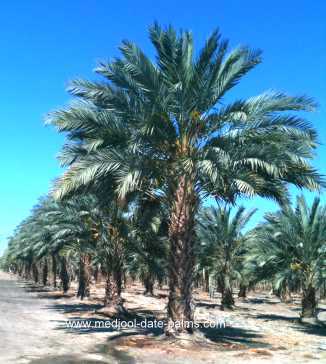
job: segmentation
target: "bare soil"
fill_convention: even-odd
[[[265,292],[249,292],[247,300],[236,300],[236,308],[232,311],[220,311],[220,297],[209,298],[206,293],[196,290],[195,295],[196,307],[195,316],[197,321],[202,323],[195,340],[188,341],[186,337],[182,342],[165,339],[161,328],[139,327],[116,329],[104,326],[107,322],[114,322],[114,317],[110,320],[102,310],[103,284],[92,285],[91,299],[81,301],[74,297],[75,286],[64,297],[59,291],[34,285],[28,282],[20,281],[4,273],[0,273],[0,363],[66,364],[83,363],[156,363],[193,364],[201,363],[256,364],[260,363],[273,364],[326,363],[326,326],[299,324],[300,302],[299,297],[295,297],[292,303],[286,304]],[[128,286],[123,294],[124,304],[128,311],[128,315],[122,319],[139,323],[145,321],[164,320],[168,292],[164,289],[155,291],[155,297],[145,297],[141,285],[132,283]],[[67,327],[67,320],[77,322],[90,322],[92,327]],[[326,316],[326,305],[323,301],[319,306],[321,320]],[[202,327],[209,322],[213,323],[220,322],[220,327]],[[94,327],[95,323],[103,322],[103,327]]]

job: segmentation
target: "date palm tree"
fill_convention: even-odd
[[[147,198],[142,198],[133,206],[132,213],[132,217],[130,222],[131,232],[131,236],[129,248],[128,270],[131,276],[139,278],[143,282],[145,290],[144,295],[154,296],[154,285],[156,281],[161,284],[166,276],[167,266],[167,216],[159,201]]]
[[[256,210],[246,211],[244,207],[240,207],[233,216],[231,207],[224,206],[222,207],[212,207],[204,209],[199,215],[198,222],[197,236],[200,242],[200,254],[204,259],[204,264],[209,273],[216,279],[220,279],[222,297],[221,304],[221,308],[233,308],[234,304],[232,281],[242,275],[237,269],[243,259],[243,251],[247,242],[250,238],[250,232],[245,233],[243,230]]]
[[[226,103],[224,96],[251,70],[261,62],[261,53],[242,46],[228,52],[228,41],[222,40],[219,31],[213,32],[202,49],[195,54],[193,36],[187,31],[177,32],[171,27],[164,29],[155,23],[149,30],[150,39],[156,51],[156,61],[151,60],[136,44],[125,40],[120,47],[122,56],[111,61],[100,63],[96,71],[105,80],[96,82],[78,79],[72,82],[68,91],[78,99],[71,106],[51,113],[48,122],[67,135],[67,142],[62,151],[61,163],[69,168],[55,185],[55,197],[59,198],[90,188],[105,189],[112,186],[120,200],[137,193],[163,199],[168,206],[169,220],[169,294],[167,335],[192,332],[191,325],[173,325],[177,322],[193,321],[192,289],[194,265],[195,217],[202,198],[210,196],[218,200],[233,202],[240,196],[262,196],[285,202],[288,194],[287,187],[288,183],[314,190],[319,188],[322,179],[309,163],[316,145],[316,132],[301,115],[294,115],[292,111],[310,111],[315,109],[315,102],[307,96],[290,96],[277,92],[269,91],[254,97]]]
[[[253,245],[250,251],[250,260],[257,262],[262,276],[273,277],[275,283],[276,289],[286,286],[288,287],[295,283],[300,285],[302,289],[302,305],[301,318],[315,317],[317,308],[316,291],[320,286],[326,277],[326,207],[321,206],[319,198],[315,198],[310,208],[305,200],[302,196],[297,198],[297,202],[296,207],[285,206],[278,212],[265,215],[266,222],[257,229],[256,241]]]

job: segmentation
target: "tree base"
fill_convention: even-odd
[[[174,344],[181,347],[192,347],[197,344],[197,345],[208,344],[212,342],[202,333],[202,332],[197,329],[195,330],[191,333],[186,331],[168,330],[166,329],[164,334],[160,336],[160,339],[164,340],[169,341]]]
[[[229,305],[221,304],[220,309],[222,311],[232,311],[236,308],[235,307],[234,305]]]
[[[109,304],[98,310],[97,309],[97,313],[99,313],[108,317],[113,318],[118,318],[116,317],[124,318],[128,316],[128,312],[123,305],[124,304]]]
[[[323,323],[320,321],[319,321],[317,317],[300,317],[299,322],[302,324],[311,325],[315,326],[324,327]]]
[[[144,296],[149,297],[154,297],[154,293],[153,292],[149,292],[145,291],[143,293]]]

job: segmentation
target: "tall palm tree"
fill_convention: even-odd
[[[195,55],[192,33],[183,30],[179,35],[172,27],[164,29],[155,23],[149,31],[151,41],[156,51],[156,62],[152,61],[136,44],[125,40],[120,47],[122,56],[110,62],[102,62],[95,71],[106,79],[101,82],[78,80],[73,81],[68,91],[78,99],[75,103],[50,115],[47,121],[68,136],[61,155],[61,163],[69,168],[55,185],[55,196],[59,198],[86,188],[94,187],[100,190],[112,185],[119,199],[138,193],[164,199],[169,211],[169,292],[167,335],[174,335],[192,330],[190,325],[175,325],[176,320],[180,323],[193,320],[192,289],[194,264],[195,216],[202,198],[210,196],[218,200],[233,202],[240,196],[259,196],[272,198],[284,203],[288,194],[287,187],[288,183],[314,190],[319,188],[321,178],[308,162],[316,145],[316,132],[303,117],[294,115],[292,111],[312,111],[316,106],[313,100],[304,96],[289,96],[282,93],[270,91],[248,99],[239,100],[226,104],[224,97],[248,72],[261,62],[261,53],[242,46],[228,52],[228,41],[222,40],[219,31],[213,32],[202,49]]]
[[[204,257],[204,266],[215,279],[220,279],[222,291],[222,295],[221,308],[232,308],[234,304],[232,281],[242,275],[237,270],[240,262],[243,258],[243,251],[247,242],[250,238],[250,232],[244,233],[243,230],[256,210],[246,211],[244,207],[240,207],[233,216],[231,208],[225,206],[221,207],[212,207],[204,209],[199,216],[197,233],[201,248],[201,256]]]
[[[302,289],[302,310],[301,315],[303,318],[310,317],[315,317],[317,308],[316,291],[326,277],[326,207],[320,205],[320,200],[316,197],[310,208],[305,200],[302,196],[297,198],[297,202],[296,207],[285,206],[278,212],[265,215],[266,222],[257,229],[257,235],[256,240],[251,249],[249,259],[257,262],[262,276],[273,277],[277,289],[281,287],[289,286],[294,283],[299,283]]]

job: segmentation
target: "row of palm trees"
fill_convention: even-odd
[[[45,286],[49,284],[49,270],[50,266],[53,286],[57,287],[58,277],[64,294],[68,291],[72,280],[78,279],[77,298],[90,297],[90,286],[102,277],[106,278],[104,305],[110,308],[112,315],[125,313],[121,292],[128,278],[143,282],[145,295],[154,295],[154,284],[162,285],[167,282],[169,258],[168,249],[168,218],[157,202],[142,202],[126,210],[108,205],[103,206],[96,196],[89,194],[78,198],[73,198],[60,202],[54,201],[52,197],[43,198],[33,210],[31,216],[20,224],[10,241],[8,249],[3,260],[3,267]],[[303,197],[299,197],[294,208],[286,204],[279,212],[266,214],[264,221],[251,230],[244,229],[256,210],[246,211],[243,206],[233,210],[228,206],[202,207],[196,219],[195,255],[197,263],[194,270],[194,283],[209,293],[215,289],[221,292],[221,308],[233,309],[235,284],[239,287],[239,297],[245,298],[247,289],[261,282],[269,282],[275,293],[284,301],[291,299],[291,293],[302,293],[302,317],[315,317],[317,313],[317,291],[326,281],[326,207],[322,206],[317,197],[310,208]]]
[[[214,198],[219,204],[236,204],[239,198],[259,196],[273,199],[285,206],[289,201],[288,184],[317,191],[324,185],[323,179],[310,163],[317,145],[317,133],[301,113],[314,110],[317,104],[307,96],[290,96],[279,92],[269,91],[254,97],[226,103],[226,95],[251,70],[261,62],[261,52],[244,47],[229,50],[228,41],[222,39],[218,31],[214,31],[200,51],[195,53],[193,37],[189,31],[176,32],[172,27],[162,28],[156,23],[149,28],[149,35],[156,53],[155,62],[134,43],[124,40],[120,47],[121,57],[99,64],[95,72],[102,77],[97,82],[79,79],[70,83],[69,92],[75,98],[72,104],[50,114],[46,121],[67,137],[59,158],[66,171],[55,183],[51,198],[45,199],[30,217],[21,225],[13,239],[20,241],[32,230],[40,233],[38,223],[32,220],[48,206],[57,206],[58,212],[48,212],[50,218],[60,217],[66,230],[56,232],[58,249],[72,238],[68,231],[81,222],[80,230],[73,242],[75,253],[79,255],[79,274],[84,276],[84,287],[80,287],[80,296],[88,295],[90,256],[95,240],[98,264],[107,273],[107,301],[122,309],[121,292],[124,262],[140,270],[149,292],[153,289],[148,272],[155,269],[160,279],[161,265],[166,269],[169,289],[167,334],[175,336],[191,331],[188,325],[173,325],[177,322],[193,321],[193,302],[192,293],[198,259],[197,235],[204,241],[215,231],[197,232],[197,226],[205,226],[205,222],[195,223],[199,210],[205,200]],[[235,254],[230,256],[226,248],[220,247],[219,258],[208,258],[224,275],[224,304],[230,304],[230,263],[220,265],[222,254],[233,262],[238,262],[238,243],[234,241]],[[135,235],[132,241],[137,248],[131,259],[125,246],[131,231],[125,228],[125,219],[133,220]],[[219,224],[231,218],[228,209],[217,212]],[[44,230],[49,234],[59,224],[53,223]],[[55,254],[57,250],[41,241],[41,245]],[[214,219],[214,212],[210,211],[205,217]],[[217,227],[215,233],[225,232],[221,227]],[[230,234],[239,234],[230,227]],[[239,211],[245,221],[246,213]],[[162,250],[157,256],[152,252]],[[256,269],[264,267],[262,262]],[[74,206],[84,204],[81,208]]]

